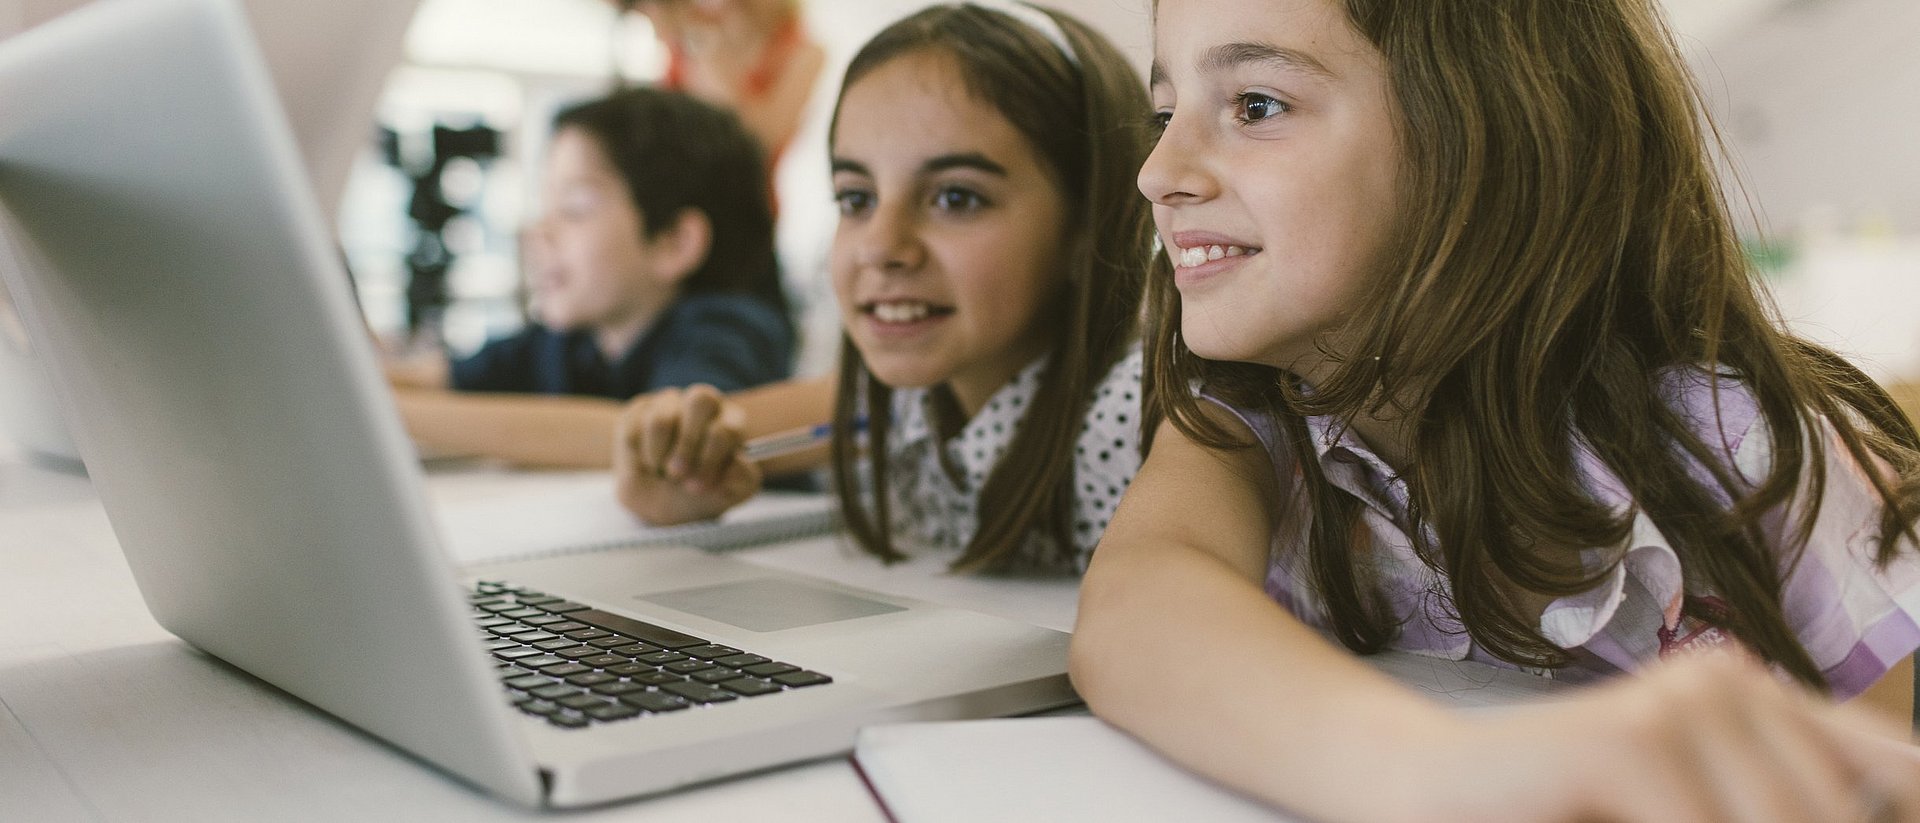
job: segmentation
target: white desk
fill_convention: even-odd
[[[548,818],[499,802],[197,650],[159,628],[145,609],[102,509],[86,479],[33,465],[0,442],[0,819],[28,821],[164,821],[523,820]],[[837,759],[775,770],[637,802],[563,815],[567,821],[727,819],[777,814],[781,820],[879,822],[885,819],[846,761]],[[1071,624],[1075,595],[1072,581],[987,581],[943,575],[927,564],[883,568],[826,539],[740,551],[737,557],[889,591],[967,606],[1065,630]],[[429,484],[460,499],[538,487],[561,478],[514,476],[492,480],[457,474],[433,476]]]

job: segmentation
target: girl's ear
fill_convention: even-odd
[[[712,225],[708,216],[698,208],[685,208],[680,211],[671,224],[657,232],[648,241],[656,261],[654,269],[661,282],[678,284],[702,266],[708,258],[712,241]]]

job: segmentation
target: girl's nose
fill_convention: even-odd
[[[885,271],[904,271],[916,268],[924,261],[924,248],[917,234],[917,226],[906,208],[879,206],[872,211],[861,230],[857,248],[856,262],[863,268]]]
[[[1207,170],[1205,160],[1208,147],[1204,129],[1197,123],[1190,124],[1178,116],[1171,117],[1138,175],[1137,187],[1150,201],[1158,205],[1168,206],[1205,201],[1219,194],[1217,179]]]

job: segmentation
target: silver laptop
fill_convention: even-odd
[[[874,722],[1016,714],[1071,703],[1063,633],[784,573],[688,549],[600,552],[456,571],[437,543],[420,476],[257,52],[231,0],[107,0],[0,44],[0,271],[27,324],[146,602],[160,624],[187,641],[484,789],[529,805],[588,805],[849,750],[857,728]]]

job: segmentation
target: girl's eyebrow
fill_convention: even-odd
[[[1208,49],[1197,64],[1202,74],[1218,73],[1247,65],[1258,65],[1281,70],[1295,71],[1326,80],[1335,80],[1338,76],[1321,61],[1306,52],[1257,41],[1225,43]],[[1156,59],[1150,67],[1150,86],[1159,86],[1170,81],[1162,62]]]
[[[936,173],[952,169],[972,169],[1002,177],[1010,175],[1004,166],[977,152],[964,152],[935,156],[925,161],[921,166],[920,173],[925,174]],[[870,172],[862,163],[838,157],[831,159],[831,172],[836,173],[849,173],[871,176]]]
[[[933,173],[958,168],[973,169],[1003,177],[1009,176],[1004,167],[978,152],[967,152],[936,156],[926,161],[922,166],[923,173]]]

